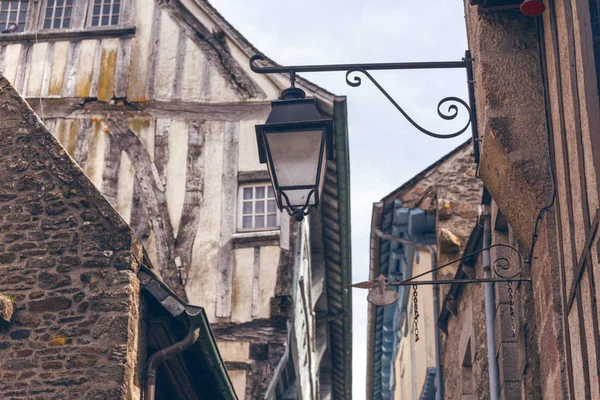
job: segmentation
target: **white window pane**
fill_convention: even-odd
[[[256,216],[255,219],[255,228],[264,228],[264,216]]]
[[[277,214],[267,215],[267,227],[276,227],[277,225]]]
[[[277,209],[276,201],[273,197],[274,193],[270,184],[262,183],[254,185],[243,186],[239,189],[238,212],[238,230],[262,230],[275,228],[279,226],[279,212]]]

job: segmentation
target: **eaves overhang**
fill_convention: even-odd
[[[137,275],[144,293],[149,296],[163,308],[172,320],[169,325],[173,324],[180,325],[185,332],[191,325],[200,330],[199,338],[196,343],[176,360],[168,362],[165,368],[171,368],[175,365],[174,370],[188,371],[188,380],[192,381],[194,386],[200,383],[201,394],[196,395],[199,399],[234,400],[238,399],[223,360],[220,354],[204,308],[185,303],[165,284],[154,274],[148,266],[142,265],[139,270]],[[162,335],[158,332],[148,332],[154,336],[148,339],[165,346],[175,343],[170,331]],[[180,375],[177,380],[183,382],[185,378]]]
[[[332,394],[335,399],[352,399],[352,307],[350,286],[352,274],[350,208],[350,178],[348,136],[347,113],[347,102],[345,97],[336,96],[333,103],[335,154],[334,160],[329,161],[324,185],[321,210],[324,247],[324,254],[328,311],[329,315],[339,316],[329,321],[329,336],[332,370]]]

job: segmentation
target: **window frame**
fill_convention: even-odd
[[[74,24],[76,20],[80,16],[76,15],[78,10],[77,6],[77,2],[82,1],[94,1],[92,0],[73,0],[71,7],[70,26],[66,28],[65,27],[57,28],[49,27],[51,28],[44,28],[45,16],[48,5],[48,0],[44,0],[41,5],[37,13],[37,22],[32,23],[32,26],[35,26],[37,31],[42,31],[46,32],[53,31],[63,31],[71,29],[74,29]],[[63,5],[63,21],[64,19],[64,9],[65,5]],[[36,18],[36,16],[32,16],[32,18]],[[56,3],[57,0],[52,0]],[[52,23],[54,20],[52,18]]]
[[[23,31],[16,30],[16,32],[2,34],[5,35],[21,34],[28,31],[28,21],[32,13],[32,8],[36,7],[32,0],[27,0],[27,9],[25,12],[25,19],[23,23]],[[17,20],[16,22],[19,26],[19,17],[22,11],[21,6],[24,0],[17,0],[19,3],[19,8],[18,6],[19,13],[17,16]],[[14,0],[0,0],[0,4],[5,1],[9,4],[9,10],[13,10],[10,8],[10,3]],[[7,11],[8,15],[7,16],[7,21],[5,21],[9,23],[15,21],[10,21],[10,11]],[[8,25],[4,27],[0,27],[0,31],[7,29]],[[1,5],[0,7],[0,13],[1,11]]]
[[[95,4],[95,0],[83,0],[88,2],[87,15],[86,20],[84,26],[87,29],[100,29],[110,27],[117,27],[124,26],[124,6],[128,4],[127,0],[120,0],[119,19],[117,24],[102,25],[94,26],[92,25],[93,15],[93,8]],[[108,0],[111,1],[111,8],[114,0]],[[104,5],[102,3],[101,7]]]
[[[281,227],[281,212],[276,208],[275,212],[276,218],[276,225],[268,227],[267,224],[267,216],[272,213],[267,213],[268,201],[269,200],[275,201],[275,197],[271,198],[267,197],[269,187],[273,191],[271,182],[265,181],[256,181],[258,182],[239,183],[238,186],[236,202],[236,227],[235,231],[241,233],[262,232],[279,231]],[[254,224],[254,218],[257,214],[254,209],[256,204],[255,191],[255,187],[265,187],[265,196],[264,200],[265,204],[265,212],[260,214],[265,215],[265,227],[259,228],[254,227],[250,228],[243,228],[243,219],[244,215],[251,215],[253,219],[253,226]],[[244,188],[253,188],[253,194],[252,201],[253,207],[252,214],[244,214],[243,209],[244,198],[243,197],[243,192]]]

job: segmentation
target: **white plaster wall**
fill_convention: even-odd
[[[31,60],[29,64],[29,83],[26,85],[25,96],[35,97],[39,97],[41,94],[42,80],[44,72],[46,58],[46,54],[48,47],[48,43],[35,43],[30,51],[31,53]]]
[[[129,158],[126,153],[122,150],[121,155],[120,165],[118,180],[117,205],[117,209],[119,213],[127,223],[130,223],[132,206],[134,183],[134,171]]]
[[[5,58],[4,62],[3,71],[4,76],[12,83],[16,82],[15,81],[17,70],[19,56],[21,48],[21,44],[14,44],[6,46],[5,54]]]
[[[56,97],[60,95],[62,90],[65,70],[68,59],[68,51],[69,43],[65,41],[60,42],[55,42],[54,47],[54,52],[51,65],[49,66],[50,70],[45,72],[50,74],[50,80],[48,94],[49,97]]]
[[[204,194],[203,201],[200,211],[200,227],[197,233],[193,250],[192,263],[193,267],[187,286],[188,300],[193,304],[201,304],[206,309],[208,317],[211,323],[216,321],[215,310],[220,232],[222,156],[223,152],[223,122],[215,122],[210,124],[205,139],[205,163]]]
[[[414,330],[414,305],[412,287],[408,302],[409,318],[407,322],[410,328],[408,336],[402,338],[395,362],[394,376],[398,379],[404,369],[404,383],[396,379],[394,397],[400,400],[402,387],[404,387],[409,399],[420,395],[427,373],[427,368],[435,366],[435,327],[433,303],[433,286],[419,286],[417,291],[418,295],[418,303],[419,319],[418,323],[419,333],[419,342],[415,341]],[[413,276],[432,270],[431,253],[420,249],[418,258],[416,252],[413,261]],[[430,280],[431,276],[427,275],[416,280]],[[413,388],[417,388],[415,394]]]
[[[170,126],[168,140],[169,157],[167,167],[167,179],[166,192],[169,211],[174,232],[177,232],[182,214],[185,192],[187,156],[187,147],[188,121],[182,120],[177,121],[172,121]]]
[[[136,10],[135,15],[136,33],[132,50],[131,63],[129,76],[128,97],[133,101],[143,101],[147,100],[147,96],[148,72],[149,68],[148,61],[150,57],[151,51],[152,25],[154,10],[156,6],[154,1],[140,0],[136,0],[135,3]]]
[[[238,170],[241,171],[256,171],[267,170],[266,164],[261,164],[259,161],[257,144],[255,126],[258,124],[263,124],[267,117],[265,114],[265,118],[261,120],[243,121],[240,122],[239,140],[239,147]]]
[[[161,24],[160,37],[158,43],[158,60],[156,69],[155,88],[155,92],[157,100],[170,100],[172,95],[178,45],[179,27],[167,13],[163,12],[161,15]]]

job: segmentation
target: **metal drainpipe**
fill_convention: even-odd
[[[200,328],[192,326],[191,325],[188,334],[181,341],[177,342],[172,345],[153,354],[148,361],[146,380],[145,400],[154,400],[155,396],[156,376],[156,371],[160,363],[161,363],[190,348],[198,339],[200,335]]]
[[[436,400],[444,400],[444,387],[443,366],[441,360],[441,347],[440,330],[438,325],[439,315],[439,285],[433,285],[433,301],[435,328],[436,376]],[[432,279],[437,281],[437,271],[434,270],[437,266],[437,252],[434,246],[428,246],[431,256],[433,273],[432,271]]]
[[[490,400],[499,400],[499,375],[496,355],[495,334],[495,300],[493,282],[483,283],[484,287],[485,313],[486,320],[487,342],[489,374]],[[483,247],[485,248],[491,246],[491,217],[488,205],[481,205],[480,212],[480,217],[484,218]],[[492,278],[491,267],[490,249],[482,251],[483,261],[483,277],[487,279]]]

